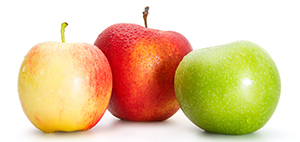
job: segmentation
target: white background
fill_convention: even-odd
[[[82,1],[72,0],[67,1],[59,0],[45,1],[21,0],[17,1],[13,0],[7,1],[1,0],[0,5],[0,80],[1,91],[0,108],[0,139],[8,141],[74,141],[190,141],[285,141],[300,141],[299,134],[300,82],[299,56],[300,42],[300,5],[298,1],[287,0],[283,1],[269,0],[271,1],[255,0],[244,1],[238,0],[230,0],[190,1],[186,0],[176,1],[150,0],[146,2],[138,0],[134,1],[118,1],[108,0],[102,1],[98,0],[93,1],[87,0]],[[17,81],[19,69],[24,57],[31,47],[40,42],[49,41],[60,41],[60,24],[67,21],[69,25],[66,29],[66,42],[85,42],[93,44],[98,35],[107,27],[116,23],[134,23],[143,25],[142,12],[145,6],[149,6],[148,26],[155,29],[176,31],[184,35],[190,42],[194,49],[203,48],[233,42],[237,40],[248,40],[256,43],[266,49],[276,63],[280,73],[282,86],[280,101],[274,114],[268,123],[261,129],[255,133],[239,136],[212,134],[205,132],[191,123],[180,111],[168,120],[163,122],[139,123],[120,121],[107,112],[97,125],[93,129],[84,132],[62,133],[46,134],[36,129],[25,116],[21,107],[17,90]]]

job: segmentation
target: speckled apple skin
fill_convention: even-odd
[[[175,80],[175,90],[177,98],[181,108],[187,117],[195,124],[206,131],[214,133],[229,134],[245,134],[253,132],[263,127],[271,117],[278,103],[281,90],[280,76],[277,68],[274,62],[268,53],[258,45],[248,41],[239,41],[229,44],[196,50],[188,54],[179,65],[176,71]]]
[[[103,53],[94,45],[83,43],[70,43],[48,42],[43,42],[33,47],[26,55],[19,71],[18,88],[19,96],[24,112],[33,125],[43,132],[49,133],[59,131],[68,131],[87,130],[96,125],[103,115],[108,105],[111,94],[112,86],[112,73],[108,61]]]
[[[174,87],[174,79],[175,71],[179,63],[186,54],[192,51],[192,47],[186,38],[177,32],[167,31],[161,31],[147,28],[134,24],[128,24],[122,23],[113,25],[104,30],[98,37],[95,42],[95,45],[99,47],[107,57],[111,66],[113,75],[113,87],[112,96],[109,104],[108,109],[113,115],[123,120],[136,121],[159,121],[166,120],[178,111],[179,106],[175,96]]]

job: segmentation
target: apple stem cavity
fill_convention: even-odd
[[[67,22],[63,22],[61,25],[61,37],[62,43],[65,43],[65,36],[64,35],[65,29],[68,24]]]
[[[143,17],[146,29],[147,27],[148,29],[147,22],[147,15],[150,13],[148,12],[149,8],[148,5],[146,8],[145,6],[145,9],[143,13]]]

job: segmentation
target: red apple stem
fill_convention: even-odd
[[[64,35],[65,29],[68,24],[67,22],[63,22],[61,25],[61,37],[62,43],[65,43],[65,36]]]
[[[150,13],[148,12],[149,8],[148,5],[146,8],[145,6],[145,9],[143,13],[143,17],[146,29],[147,27],[148,29],[147,22],[147,15]]]

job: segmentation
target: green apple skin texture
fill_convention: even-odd
[[[263,127],[271,117],[275,110],[279,100],[281,89],[281,84],[278,70],[274,62],[268,53],[258,45],[249,41],[238,41],[229,44],[200,49],[193,51],[186,55],[180,63],[175,74],[175,93],[180,106],[184,113],[194,124],[208,132],[224,134],[231,134],[240,135],[254,132]]]

